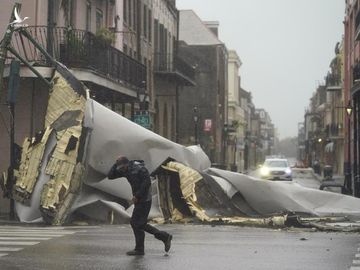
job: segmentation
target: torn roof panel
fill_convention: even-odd
[[[90,166],[95,170],[106,175],[117,156],[122,155],[128,156],[131,159],[139,159],[144,160],[147,169],[151,172],[161,165],[163,161],[170,157],[200,171],[210,167],[210,160],[199,146],[197,151],[194,147],[188,148],[173,142],[151,131],[146,129],[105,107],[90,98],[87,102],[87,107],[85,115],[84,126],[91,128],[91,136],[88,147],[89,151],[88,161]]]
[[[360,199],[350,196],[319,190],[302,187],[298,184],[291,182],[267,181],[257,179],[241,174],[214,168],[210,168],[207,172],[223,178],[230,182],[244,197],[255,210],[264,215],[272,215],[281,212],[303,213],[316,216],[344,216],[344,215],[360,217]]]

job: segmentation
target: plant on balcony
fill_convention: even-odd
[[[111,45],[115,43],[115,33],[108,29],[109,28],[102,27],[104,28],[101,28],[97,31],[95,36],[97,41],[98,41],[100,45],[104,46],[108,45],[107,46]]]
[[[232,126],[236,131],[240,126],[240,122],[237,120],[233,120],[232,122]]]
[[[67,33],[67,43],[68,53],[71,54],[69,55],[75,59],[73,60],[82,60],[85,56],[85,46],[82,40],[77,34],[75,31],[71,30],[70,29]]]

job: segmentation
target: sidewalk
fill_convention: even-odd
[[[322,182],[332,182],[342,185],[344,184],[345,176],[343,175],[333,175],[332,179],[328,180],[325,180],[324,176],[323,178],[323,175],[318,174],[314,173],[319,181]]]
[[[22,223],[16,220],[11,220],[9,219],[9,215],[7,214],[0,214],[0,226],[3,225],[18,225],[22,224]]]
[[[318,175],[321,180],[320,179],[321,184],[324,188],[323,189],[339,193],[342,193],[342,187],[344,186],[344,182],[345,178],[344,175],[335,175],[330,179],[324,179],[322,176]]]

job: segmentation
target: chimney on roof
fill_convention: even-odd
[[[204,21],[205,26],[206,25],[208,29],[214,33],[216,37],[218,37],[218,33],[219,23],[218,21]]]

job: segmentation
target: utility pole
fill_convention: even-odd
[[[13,26],[9,24],[6,30],[4,37],[0,42],[0,101],[2,96],[3,82],[3,75],[5,66],[5,62],[8,50],[8,48],[11,42],[13,31]],[[19,13],[21,9],[21,4],[17,2],[14,6],[9,22],[10,23],[14,21],[15,19],[14,12],[15,8]]]
[[[54,57],[53,46],[53,40],[54,24],[55,26],[54,19],[54,0],[48,0],[48,16],[47,21],[48,25],[47,30],[47,52],[48,52],[50,56]],[[49,64],[51,64],[51,61],[48,60]]]

